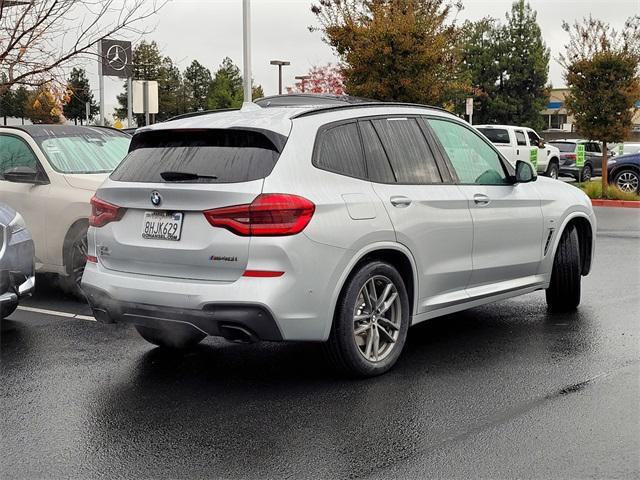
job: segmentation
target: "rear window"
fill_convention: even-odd
[[[229,183],[246,182],[263,178],[271,173],[279,157],[280,153],[271,138],[259,131],[236,129],[212,129],[208,130],[160,130],[136,134],[133,138],[129,154],[112,174],[110,178],[117,181],[157,183],[167,183],[160,175],[164,172],[175,172],[198,175],[205,178],[182,180],[181,183]],[[284,145],[286,138],[272,132],[267,132],[280,145]]]
[[[575,143],[565,142],[550,142],[551,145],[559,149],[560,152],[574,152],[576,145]]]
[[[510,142],[508,131],[506,129],[488,128],[479,128],[478,130],[491,142],[495,144],[509,144]]]

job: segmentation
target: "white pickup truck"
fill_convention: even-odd
[[[526,161],[532,164],[538,173],[553,178],[558,178],[559,170],[559,160],[560,156],[559,149],[551,145],[546,144],[534,130],[524,127],[501,125],[475,125],[473,126],[492,142],[511,164],[515,166],[518,160]]]

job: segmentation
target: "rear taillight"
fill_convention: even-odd
[[[299,233],[307,226],[315,211],[315,205],[310,201],[300,196],[285,194],[261,194],[255,198],[251,204],[247,204],[213,209],[203,213],[212,226],[226,229],[238,235],[245,236],[280,236],[293,235]]]
[[[577,157],[575,153],[567,153],[562,155],[563,158],[575,161]]]
[[[125,212],[125,209],[112,204],[100,199],[94,195],[90,202],[92,210],[89,220],[89,225],[93,227],[101,227],[111,222],[120,220]]]

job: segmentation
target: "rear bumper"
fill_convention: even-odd
[[[190,325],[192,328],[208,335],[225,337],[231,340],[254,341],[264,340],[271,341],[281,341],[283,337],[271,313],[266,308],[259,305],[244,304],[223,304],[213,303],[204,305],[201,309],[184,309],[172,307],[157,306],[140,303],[117,301],[106,292],[95,287],[85,286],[84,291],[97,321],[104,323],[128,323],[150,327],[175,324]]]

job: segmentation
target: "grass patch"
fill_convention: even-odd
[[[612,185],[609,185],[606,196],[603,196],[601,181],[591,181],[589,182],[576,184],[580,188],[591,198],[596,199],[622,200],[629,201],[640,201],[640,195],[634,193],[624,192]]]

